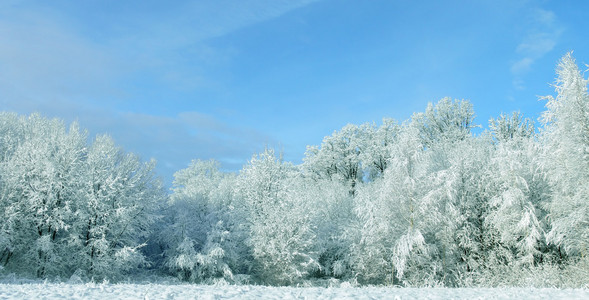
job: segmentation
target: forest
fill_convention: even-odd
[[[194,160],[187,168],[176,172],[171,192],[165,190],[154,169],[155,161],[144,162],[117,146],[106,134],[92,139],[75,123],[67,127],[63,121],[38,115],[22,116],[9,112],[0,113],[0,274],[66,280],[74,276],[88,281],[123,280],[144,273],[172,276],[191,283],[257,284],[279,286],[321,286],[339,282],[360,285],[478,287],[515,286],[557,287],[589,287],[589,97],[587,82],[570,52],[557,65],[554,96],[543,97],[546,108],[538,124],[516,112],[489,120],[488,129],[475,135],[474,108],[468,101],[444,98],[403,122],[385,118],[381,123],[350,124],[325,137],[320,146],[308,146],[302,164],[296,165],[283,160],[280,153],[270,148],[253,156],[239,172],[221,172],[219,163],[212,160]]]

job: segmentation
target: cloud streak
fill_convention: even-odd
[[[513,86],[517,89],[521,90],[525,88],[522,76],[530,71],[535,62],[554,49],[563,30],[559,24],[555,15],[553,12],[538,8],[533,11],[530,23],[530,29],[516,48],[516,53],[519,58],[511,66],[511,73],[514,75]]]
[[[301,0],[297,1],[279,0],[245,0],[241,1],[223,0],[210,0],[208,1],[191,1],[186,3],[180,7],[179,14],[175,15],[165,22],[161,22],[153,26],[152,30],[147,32],[156,33],[156,38],[163,36],[169,37],[170,33],[174,38],[170,39],[181,45],[194,43],[228,34],[232,32],[251,25],[278,17],[290,11],[308,5],[318,0]],[[179,32],[178,28],[185,28]]]
[[[251,25],[269,20],[311,3],[316,0],[285,1],[257,0],[231,1],[223,0],[180,1],[172,5],[165,3],[146,8],[143,1],[130,2],[126,5],[120,4],[105,11],[106,5],[73,5],[69,2],[58,2],[44,7],[42,3],[32,4],[24,1],[12,0],[2,2],[0,16],[0,88],[22,98],[33,97],[52,98],[56,96],[90,95],[99,97],[104,94],[121,97],[122,89],[115,87],[123,79],[147,71],[157,75],[159,83],[174,89],[194,89],[211,83],[200,70],[199,64],[225,63],[232,52],[213,48],[205,43],[209,39],[225,35]],[[88,26],[83,18],[88,14],[97,14]],[[81,29],[83,27],[102,28],[99,32]],[[129,5],[134,9],[122,9]],[[98,14],[93,10],[102,10]]]
[[[168,116],[161,115],[156,109],[139,111],[143,100],[141,86],[130,88],[125,84],[139,76],[153,76],[147,80],[168,89],[193,90],[212,83],[205,72],[199,72],[200,64],[222,64],[231,53],[211,47],[207,40],[225,35],[260,22],[267,21],[314,2],[310,0],[296,1],[249,0],[243,1],[184,1],[175,6],[165,3],[165,14],[156,8],[145,8],[142,1],[135,2],[132,9],[126,9],[122,3],[104,12],[106,6],[74,5],[57,1],[50,6],[14,0],[0,3],[0,84],[2,109],[25,114],[39,112],[48,117],[57,117],[70,122],[76,120],[93,135],[107,133],[126,149],[138,153],[145,159],[157,158],[160,172],[170,184],[173,172],[186,167],[191,159],[218,159],[226,170],[238,170],[254,153],[263,150],[264,145],[275,146],[279,143],[268,135],[253,129],[230,124],[213,116],[194,111],[168,111]],[[90,25],[77,17],[95,14]],[[165,99],[160,106],[174,107],[174,99]],[[96,33],[80,25],[102,29]],[[135,105],[126,105],[131,101],[135,101]]]
[[[45,97],[48,101],[62,95],[71,96],[75,95],[104,93],[116,75],[115,65],[120,65],[98,45],[94,45],[71,32],[53,20],[38,12],[13,11],[10,17],[0,18],[0,66],[2,70],[0,74],[0,89],[21,99]]]

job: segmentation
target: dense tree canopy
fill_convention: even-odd
[[[62,122],[33,115],[24,118],[7,112],[0,116],[0,271],[44,278],[76,274],[94,278],[116,278],[145,267],[192,282],[261,283],[275,285],[326,285],[339,283],[414,286],[530,285],[543,286],[588,286],[589,280],[589,97],[586,80],[569,53],[558,63],[555,96],[545,97],[547,108],[539,128],[519,112],[489,120],[489,130],[473,134],[475,112],[470,101],[445,98],[402,123],[383,118],[382,124],[350,124],[324,138],[320,146],[309,146],[301,166],[285,162],[271,148],[253,156],[238,174],[221,172],[219,162],[194,160],[187,168],[176,173],[171,193],[167,198],[153,172],[154,162],[142,163],[137,157],[118,148],[108,136],[99,136],[90,144],[85,133],[74,124],[68,130]]]
[[[115,277],[146,263],[139,249],[147,241],[148,229],[157,216],[157,207],[165,195],[153,170],[155,162],[141,163],[135,155],[122,152],[108,136],[99,136],[90,146],[87,142],[86,133],[79,130],[76,123],[68,131],[61,121],[45,119],[36,114],[27,118],[4,113],[0,115],[5,150],[0,167],[0,260],[6,269],[42,277],[55,276],[70,276],[77,270],[78,274],[96,278]]]

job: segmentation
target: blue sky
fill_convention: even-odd
[[[489,118],[517,110],[536,121],[545,106],[538,96],[553,94],[554,69],[559,58],[571,49],[584,71],[589,60],[588,17],[589,1],[556,1],[404,1],[267,0],[133,1],[98,0],[78,1],[33,1],[5,0],[0,3],[0,110],[29,114],[35,112],[70,122],[77,120],[92,135],[108,133],[125,149],[137,153],[144,159],[156,158],[159,172],[169,184],[175,171],[186,167],[191,159],[218,159],[225,170],[235,171],[266,146],[282,149],[286,160],[300,163],[307,145],[320,144],[323,137],[349,123],[379,122],[384,116],[406,121],[414,112],[423,111],[427,104],[447,96],[472,101],[477,117],[476,122],[486,127]]]

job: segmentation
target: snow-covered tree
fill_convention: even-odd
[[[110,277],[118,275],[145,263],[143,255],[139,250],[147,241],[149,227],[156,219],[156,210],[164,198],[160,180],[154,174],[155,160],[143,164],[136,155],[125,152],[114,144],[113,140],[107,136],[98,136],[88,150],[84,177],[82,181],[82,200],[76,207],[76,222],[73,226],[77,235],[71,242],[79,249],[77,255],[78,267],[87,272],[89,276],[100,277]]]
[[[219,163],[213,160],[207,161],[196,160],[192,162],[188,168],[177,172],[175,176],[173,192],[171,196],[168,209],[171,220],[167,227],[162,230],[160,238],[168,248],[165,253],[166,259],[165,264],[172,273],[183,279],[200,282],[222,279],[231,282],[234,278],[234,273],[241,273],[247,266],[247,249],[242,246],[244,242],[243,222],[241,212],[236,209],[233,204],[233,185],[235,181],[235,176],[221,172],[219,168]]]
[[[545,125],[542,133],[545,153],[544,165],[548,173],[553,192],[551,204],[549,208],[552,228],[549,234],[549,240],[563,249],[568,255],[577,256],[587,256],[589,245],[589,224],[586,219],[589,214],[589,184],[589,120],[589,95],[587,91],[587,80],[583,78],[571,54],[567,53],[560,61],[557,68],[557,76],[555,87],[557,93],[556,97],[547,96],[547,111],[542,115],[542,120]]]
[[[275,156],[274,151],[267,149],[262,153],[253,157],[240,173],[238,181],[238,192],[247,212],[247,224],[249,231],[247,242],[254,260],[253,275],[266,283],[280,285],[296,283],[307,277],[319,268],[316,248],[314,243],[316,236],[311,225],[311,217],[309,204],[304,197],[299,197],[299,193],[305,189],[305,183],[296,170],[291,164],[283,162]]]
[[[401,280],[409,267],[428,257],[428,253],[423,234],[426,208],[422,200],[425,190],[422,185],[426,174],[424,159],[423,145],[420,141],[417,128],[406,124],[401,130],[398,139],[391,149],[391,157],[383,178],[362,189],[358,197],[356,208],[356,214],[363,225],[359,227],[360,233],[360,240],[352,246],[352,258],[354,271],[361,282],[374,283],[393,282],[393,275]]]
[[[478,126],[473,123],[475,115],[472,104],[468,101],[464,100],[460,101],[449,98],[443,98],[435,105],[429,102],[425,112],[421,113],[417,113],[412,116],[412,121],[418,129],[423,144],[428,147],[442,140],[457,141],[462,140],[471,135],[471,129]]]
[[[12,156],[14,152],[18,147],[24,140],[24,136],[26,128],[27,118],[21,117],[15,113],[0,112],[0,162],[4,161]]]
[[[350,247],[354,240],[356,240],[355,228],[359,225],[354,214],[354,198],[349,192],[346,184],[341,182],[324,179],[317,181],[307,180],[304,185],[304,189],[298,189],[301,196],[308,204],[306,205],[312,218],[311,223],[316,233],[316,242],[320,271],[318,275],[346,279],[353,277],[350,271]]]
[[[547,251],[546,247],[545,232],[548,228],[546,221],[546,212],[543,208],[548,202],[550,194],[550,187],[546,179],[546,174],[541,170],[540,153],[540,145],[531,137],[527,133],[522,135],[520,131],[520,134],[503,136],[496,147],[488,171],[489,176],[488,187],[494,195],[491,201],[491,212],[486,220],[497,231],[498,237],[495,252],[496,256],[502,256],[506,263],[521,266],[522,264],[530,266],[543,261]],[[522,128],[522,123],[513,122],[511,128]],[[500,253],[501,250],[509,251]]]
[[[354,194],[358,183],[362,181],[363,173],[360,155],[363,151],[365,147],[365,131],[363,126],[348,124],[339,131],[335,131],[332,135],[324,138],[320,147],[312,146],[308,146],[305,155],[303,166],[306,172],[311,176],[317,178],[325,178],[342,181],[348,185],[350,194]]]
[[[63,254],[68,252],[68,233],[75,219],[75,206],[79,199],[79,179],[82,174],[86,135],[73,124],[68,133],[62,121],[56,120],[47,120],[35,114],[22,121],[26,124],[22,135],[12,142],[14,152],[2,162],[1,174],[2,178],[2,200],[4,211],[2,227],[12,246],[6,255],[12,257],[15,268],[27,270],[37,276],[60,275],[67,262]]]
[[[519,138],[527,138],[532,137],[535,131],[534,123],[528,118],[523,118],[522,114],[518,112],[513,112],[510,117],[502,113],[499,118],[496,119],[492,118],[489,122],[489,127],[491,130],[494,137],[497,141],[504,142]]]
[[[366,124],[362,126],[364,130],[364,140],[360,155],[361,164],[363,169],[367,174],[369,179],[372,180],[382,177],[386,169],[391,158],[391,146],[395,143],[400,131],[400,126],[395,120],[388,118],[384,118],[382,124],[378,127]]]
[[[154,220],[154,208],[164,196],[153,172],[154,163],[142,164],[135,155],[123,153],[109,138],[99,137],[92,146],[88,146],[86,134],[73,124],[68,131],[62,121],[45,119],[35,114],[27,118],[20,118],[18,122],[10,122],[17,127],[12,129],[11,145],[5,145],[5,157],[0,163],[0,202],[2,222],[0,226],[0,255],[7,270],[40,277],[69,276],[76,270],[98,278],[116,276],[143,263],[143,255],[136,250],[144,243],[148,225]]]

